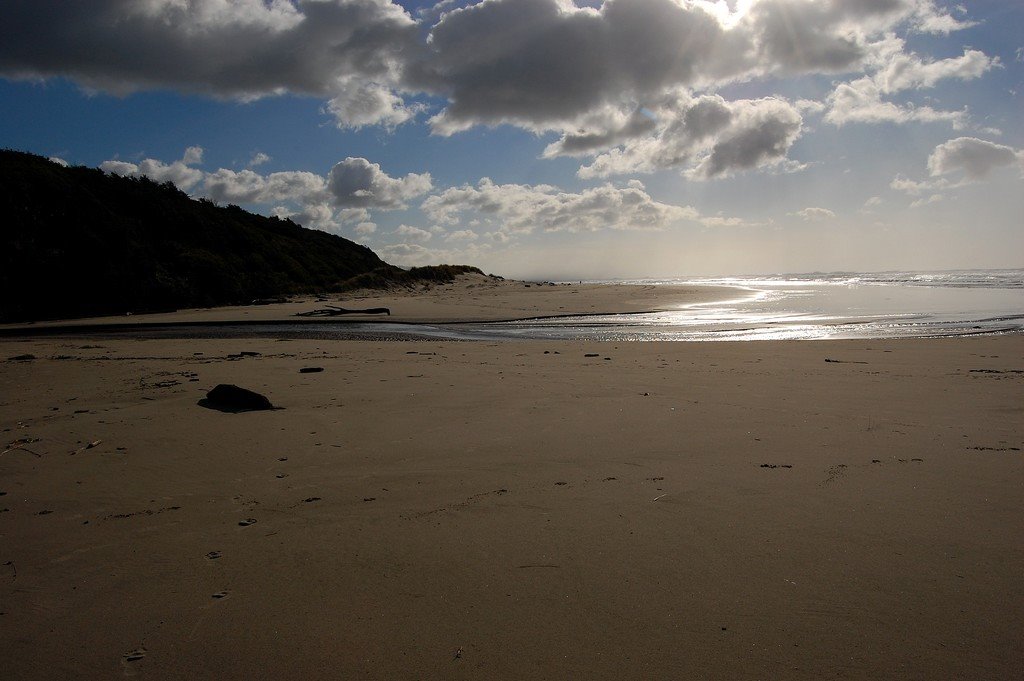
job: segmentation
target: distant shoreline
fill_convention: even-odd
[[[457,277],[453,283],[385,290],[359,290],[343,294],[293,297],[281,303],[176,310],[172,312],[0,324],[0,336],[33,335],[78,331],[166,328],[183,325],[206,326],[316,324],[343,325],[356,323],[369,324],[393,323],[457,325],[461,324],[514,322],[584,316],[646,313],[680,309],[688,305],[723,300],[734,287],[708,286],[644,286],[605,284],[555,284],[491,279],[485,275],[468,274]],[[348,314],[341,318],[305,318],[296,316],[328,305],[338,305],[352,309],[384,308],[391,311],[385,318],[375,314]]]
[[[66,335],[166,338],[276,337],[375,340],[428,338],[458,340],[499,340],[517,339],[643,341],[801,340],[999,335],[1024,331],[1024,271],[930,273],[800,275],[654,282],[555,284],[498,279],[479,274],[464,274],[451,282],[360,291],[326,297],[298,297],[249,305],[186,310],[164,313],[0,325],[0,338]]]

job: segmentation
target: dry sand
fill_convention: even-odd
[[[3,678],[319,679],[1020,679],[1024,671],[1024,335],[934,340],[749,343],[398,342],[231,340],[6,339],[0,342],[0,628]],[[260,390],[283,410],[229,414],[196,403],[219,382]]]

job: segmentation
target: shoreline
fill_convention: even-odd
[[[13,333],[26,329],[105,326],[130,327],[141,324],[290,323],[302,324],[335,322],[441,324],[492,323],[585,315],[646,313],[675,310],[696,303],[711,303],[721,300],[736,289],[722,286],[661,286],[622,284],[560,284],[497,280],[478,275],[461,275],[452,283],[429,286],[414,290],[362,291],[324,296],[298,296],[281,303],[180,310],[169,312],[0,324],[0,333]],[[386,308],[392,313],[384,317],[373,314],[346,314],[343,319],[305,318],[295,316],[326,305],[335,305],[355,309]]]
[[[278,302],[161,313],[0,325],[0,338],[77,334],[135,337],[241,337],[270,336],[336,339],[400,339],[448,337],[453,340],[606,340],[614,342],[689,341],[703,342],[789,340],[959,337],[1024,332],[1024,291],[1000,288],[899,284],[879,286],[792,279],[773,289],[742,282],[698,284],[632,283],[561,284],[512,281],[474,274],[461,276],[451,283],[388,291],[358,291],[330,298],[301,297]]]

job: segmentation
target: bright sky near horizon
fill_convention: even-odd
[[[854,270],[1024,267],[1024,4],[1018,0],[981,0],[959,4],[934,0],[446,0],[439,2],[381,0],[8,0],[0,4],[0,146],[39,153],[67,163],[172,181],[189,194],[282,216],[365,243],[393,264],[469,263],[506,276],[564,279]]]

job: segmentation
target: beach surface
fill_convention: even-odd
[[[254,339],[118,339],[75,336],[0,340],[0,657],[6,678],[429,679],[1020,679],[1024,664],[1024,335],[923,340],[713,343],[354,341]],[[267,396],[277,410],[227,413],[198,404],[217,384],[236,384]]]
[[[632,285],[537,282],[514,281],[495,277],[466,274],[447,284],[425,284],[419,287],[378,291],[366,290],[320,296],[293,296],[282,302],[265,302],[260,304],[183,310],[161,313],[123,315],[0,325],[0,330],[19,331],[55,327],[160,324],[197,324],[281,322],[309,323],[338,321],[351,322],[437,323],[484,322],[575,315],[631,313],[676,310],[688,305],[711,302],[744,295],[734,288],[717,286]],[[354,313],[336,317],[304,317],[304,313],[326,309],[331,306],[354,310],[387,308],[391,315]]]

